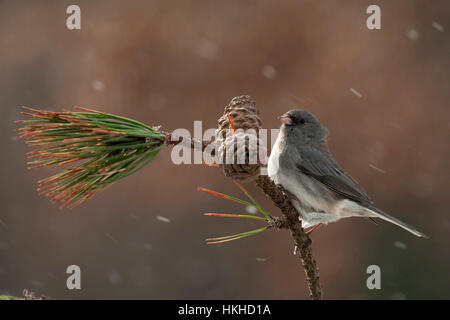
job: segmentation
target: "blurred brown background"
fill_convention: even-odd
[[[57,110],[81,105],[130,117],[166,129],[186,128],[193,131],[193,120],[203,120],[204,128],[216,127],[216,120],[232,97],[247,93],[257,101],[265,128],[278,128],[277,116],[294,107],[311,110],[330,130],[329,145],[342,166],[369,192],[379,207],[432,236],[430,240],[418,239],[398,227],[382,222],[377,226],[362,219],[346,219],[316,231],[312,237],[326,299],[391,299],[450,298],[450,254],[449,183],[450,9],[449,1],[282,1],[264,1],[75,1],[81,8],[82,31],[66,30],[66,9],[73,1],[0,1],[0,85],[2,169],[0,228],[0,293],[20,294],[24,288],[58,298],[223,299],[289,299],[308,298],[304,273],[293,253],[293,244],[287,231],[274,231],[221,246],[206,246],[204,238],[246,231],[258,223],[203,217],[203,211],[242,212],[243,207],[195,191],[198,185],[241,197],[240,191],[219,170],[199,165],[174,166],[170,161],[170,147],[165,150],[146,168],[71,211],[59,209],[35,191],[36,181],[56,171],[50,168],[26,171],[26,146],[13,132],[22,104]],[[371,291],[366,288],[366,267],[374,263],[382,267],[382,289]],[[82,269],[82,291],[66,289],[66,268],[73,263]],[[382,29],[373,31],[366,29],[366,7],[371,4],[380,5]],[[277,216],[279,212],[251,185],[248,190]],[[170,224],[157,219],[158,215],[170,219]]]

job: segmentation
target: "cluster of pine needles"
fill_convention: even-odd
[[[29,111],[21,113],[32,119],[15,121],[26,125],[16,130],[29,146],[38,148],[27,153],[29,159],[29,169],[52,165],[62,166],[68,164],[75,165],[54,175],[39,181],[38,191],[50,198],[54,202],[61,203],[61,208],[66,206],[72,208],[95,195],[115,182],[136,172],[150,162],[158,153],[164,145],[165,135],[154,128],[134,120],[81,107],[75,107],[80,112],[52,112],[23,107]]]
[[[208,216],[212,216],[234,218],[240,218],[257,220],[262,221],[267,223],[268,225],[264,227],[237,234],[227,236],[211,238],[206,239],[207,244],[218,244],[235,240],[255,235],[267,230],[272,227],[273,219],[269,213],[256,201],[242,185],[237,182],[238,181],[232,180],[247,197],[250,201],[250,202],[243,200],[224,194],[204,188],[198,186],[198,190],[224,199],[239,203],[246,206],[251,207],[257,210],[257,212],[261,213],[264,217],[257,216],[253,215],[235,214],[223,213],[205,213],[204,215]]]
[[[29,146],[37,148],[27,153],[29,160],[28,164],[30,169],[53,165],[61,166],[69,164],[73,167],[66,168],[56,174],[38,181],[38,192],[50,198],[52,202],[61,204],[60,208],[66,207],[72,208],[91,198],[115,182],[124,178],[136,172],[151,162],[165,144],[166,135],[155,128],[134,120],[81,107],[75,107],[77,112],[66,111],[60,112],[53,112],[24,107],[28,111],[21,114],[32,119],[15,121],[26,126],[16,129]],[[220,213],[204,213],[209,216],[240,218],[258,220],[268,223],[265,227],[233,235],[206,239],[208,244],[215,244],[227,242],[258,234],[272,227],[273,220],[269,213],[253,198],[243,186],[234,181],[250,202],[200,187],[197,190],[242,204],[255,209],[265,217],[251,215]]]

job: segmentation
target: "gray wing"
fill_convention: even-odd
[[[295,160],[294,160],[296,168],[301,172],[313,178],[322,183],[337,194],[344,197],[365,205],[373,204],[373,202],[367,194],[358,184],[355,180],[354,180],[342,170],[334,159],[326,146],[324,146],[320,149],[307,145],[297,146],[296,147],[298,154]]]

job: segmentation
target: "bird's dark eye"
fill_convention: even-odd
[[[305,119],[302,118],[298,121],[302,124],[304,124],[306,122]]]

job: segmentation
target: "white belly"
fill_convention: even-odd
[[[297,178],[292,176],[292,173],[287,172],[281,168],[279,163],[280,153],[281,153],[279,139],[277,139],[272,149],[272,151],[268,161],[268,175],[276,184],[280,184],[288,191],[296,197],[299,201],[292,199],[291,201],[293,205],[297,210],[301,216],[302,223],[304,228],[310,227],[321,223],[325,224],[336,221],[346,216],[352,216],[349,214],[343,214],[340,209],[336,204],[325,201],[312,194],[308,190],[309,183],[314,183],[311,178],[305,176],[302,180],[303,183],[300,182],[300,177]],[[305,210],[304,207],[315,208],[315,210]]]
[[[278,139],[275,144],[272,152],[269,158],[268,165],[268,174],[271,179],[277,184],[281,184],[284,188],[296,197],[303,205],[308,207],[315,208],[325,211],[330,209],[319,199],[306,190],[304,185],[297,179],[291,175],[290,175],[280,167],[279,162],[280,151],[278,147]],[[307,177],[304,179],[309,180]]]
[[[280,146],[280,140],[278,137],[275,143],[272,148],[270,156],[268,162],[268,168],[267,166],[268,175],[275,183],[276,184],[280,184],[280,182],[278,182],[279,164]]]

